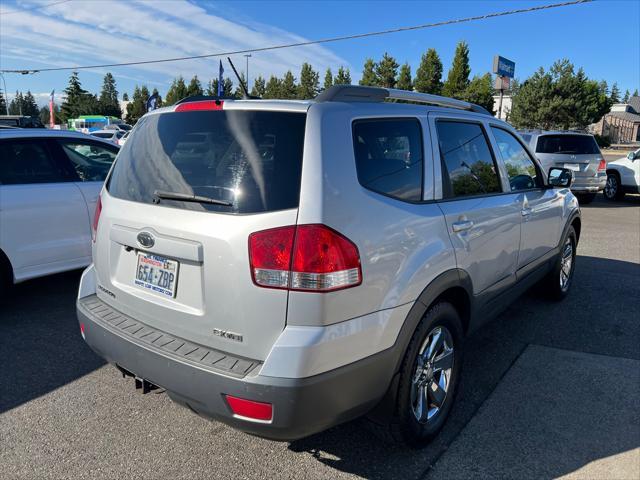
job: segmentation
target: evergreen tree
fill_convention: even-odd
[[[90,107],[93,102],[88,97],[92,96],[87,91],[82,88],[77,72],[73,71],[70,77],[67,88],[64,91],[66,97],[60,108],[60,117],[63,122],[83,114],[86,109]],[[95,111],[88,113],[96,113]]]
[[[7,113],[7,105],[6,100],[4,96],[4,93],[1,89],[0,92],[0,115],[3,115]]]
[[[339,67],[337,75],[336,75],[333,83],[336,85],[350,85],[352,82],[349,69],[348,68],[346,69],[341,66],[342,67]]]
[[[164,105],[173,105],[178,101],[188,96],[187,87],[182,76],[177,77],[179,78],[174,79],[165,97]],[[132,98],[132,102],[135,95],[135,90]],[[127,106],[127,113],[129,110]]]
[[[264,94],[262,98],[268,99],[272,99],[281,98],[281,80],[272,74],[266,85]]]
[[[408,63],[406,63],[401,66],[398,78],[397,87],[398,89],[412,91],[413,89],[413,85],[411,75],[411,69]]]
[[[240,82],[236,87],[233,93],[233,97],[237,99],[241,99],[244,97],[244,93],[240,84]],[[241,82],[246,86],[247,86],[245,76],[243,71],[239,74]]]
[[[440,95],[442,92],[442,77],[443,65],[435,49],[429,48],[426,53],[422,55],[420,64],[416,72],[416,75],[414,83],[415,90],[419,92]]]
[[[126,114],[127,123],[134,125],[143,115],[147,113],[147,102],[150,96],[149,91],[146,85],[139,87],[136,84],[131,101],[127,106],[127,116]]]
[[[376,67],[376,76],[378,80],[378,85],[382,87],[391,88],[395,88],[397,81],[397,70],[399,65],[395,59],[387,53],[385,52],[382,58]]]
[[[99,98],[100,108],[100,113],[109,116],[114,116],[120,118],[122,114],[118,100],[118,93],[115,80],[111,73],[107,73],[103,80],[103,84]]]
[[[223,97],[228,98],[232,98],[233,96],[233,82],[229,77],[225,77],[223,83]]]
[[[442,92],[444,96],[456,98],[461,98],[463,95],[469,84],[470,67],[469,64],[469,51],[468,44],[463,41],[458,43],[451,68],[448,73],[447,79],[444,84]]]
[[[628,103],[630,97],[630,93],[628,89],[626,91],[625,89],[625,94],[622,100],[622,103]],[[2,111],[1,107],[0,109],[0,113]]]
[[[296,98],[297,90],[296,80],[291,71],[287,71],[284,76],[281,85],[281,98],[286,99],[292,99]]]
[[[11,101],[9,105],[9,115],[23,115],[23,111],[24,99],[22,93],[17,90],[14,97]]]
[[[494,103],[493,94],[494,93],[491,74],[487,73],[482,76],[474,76],[464,93],[463,98],[465,100],[483,107],[493,115],[494,113],[493,107]]]
[[[371,58],[367,58],[364,65],[362,77],[359,84],[363,86],[374,86],[378,85],[378,79],[375,72],[376,70],[376,63]]]
[[[266,86],[264,78],[260,75],[259,76],[255,78],[253,87],[251,91],[251,95],[253,96],[262,98],[265,94]]]
[[[636,88],[633,93],[632,96],[638,96],[638,89]]]
[[[576,73],[572,64],[566,59],[555,62],[548,72],[541,67],[515,91],[512,97],[512,107],[510,115],[510,122],[518,128],[541,128],[546,130],[555,129],[585,128],[590,124],[599,120],[611,108],[611,99],[603,89],[603,83],[588,79],[582,69]]]
[[[611,89],[610,98],[612,104],[619,103],[620,103],[620,91],[618,87],[617,83],[614,83]]]
[[[48,104],[47,106],[43,106],[39,111],[39,116],[40,120],[44,125],[48,125],[50,120],[50,112]],[[54,103],[54,117],[57,122],[59,114],[59,109],[58,105]]]
[[[324,83],[323,87],[325,91],[333,85],[333,76],[332,72],[330,68],[327,68],[324,79]]]
[[[300,82],[298,89],[297,98],[302,99],[309,99],[313,98],[318,94],[319,86],[319,76],[318,72],[314,71],[311,65],[305,62],[302,66],[300,77]]]
[[[187,88],[186,93],[186,97],[193,96],[202,96],[204,92],[200,81],[196,75],[193,76]]]
[[[129,101],[129,97],[127,93],[125,92],[123,95],[122,99],[124,100],[122,101]]]
[[[39,116],[39,108],[31,92],[28,90],[26,94],[24,95],[23,99],[22,114],[26,116],[30,116],[35,117]]]

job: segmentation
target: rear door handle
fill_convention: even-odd
[[[452,224],[452,228],[453,232],[459,232],[468,230],[472,228],[474,224],[472,221],[458,221],[460,222],[455,222]]]

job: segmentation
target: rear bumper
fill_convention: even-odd
[[[578,176],[574,177],[573,183],[570,188],[572,192],[585,193],[596,193],[603,190],[606,184],[606,174],[604,171],[596,176],[592,176],[586,177]]]
[[[221,421],[236,428],[255,435],[278,440],[293,440],[304,437],[360,416],[375,406],[385,393],[392,378],[396,357],[392,348],[345,366],[307,378],[281,378],[259,375],[260,366],[253,368],[245,375],[230,371],[228,375],[222,374],[205,365],[191,361],[188,357],[180,358],[150,344],[136,340],[135,336],[124,333],[87,307],[88,301],[101,302],[95,295],[78,299],[77,314],[83,330],[86,343],[101,357],[137,376],[165,389],[172,399],[205,417]],[[273,405],[273,419],[268,423],[253,421],[235,417],[224,398],[226,394]]]

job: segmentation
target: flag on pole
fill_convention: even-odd
[[[147,107],[147,112],[154,110],[159,107],[156,105],[158,104],[159,94],[156,92],[151,95],[147,101],[146,109]]]
[[[55,90],[52,90],[49,101],[49,109],[50,113],[49,126],[50,128],[54,128],[55,122],[54,100],[54,94]]]
[[[222,61],[220,59],[219,64],[219,73],[218,82],[217,95],[218,97],[222,97],[224,92],[224,81],[223,79],[224,69],[222,65]]]

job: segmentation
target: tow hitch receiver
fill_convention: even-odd
[[[136,375],[116,364],[117,369],[121,372],[123,378],[129,377],[133,377],[135,382],[135,389],[142,389],[142,393],[145,394],[150,393],[150,392],[159,388],[158,386],[146,380],[136,376]]]

